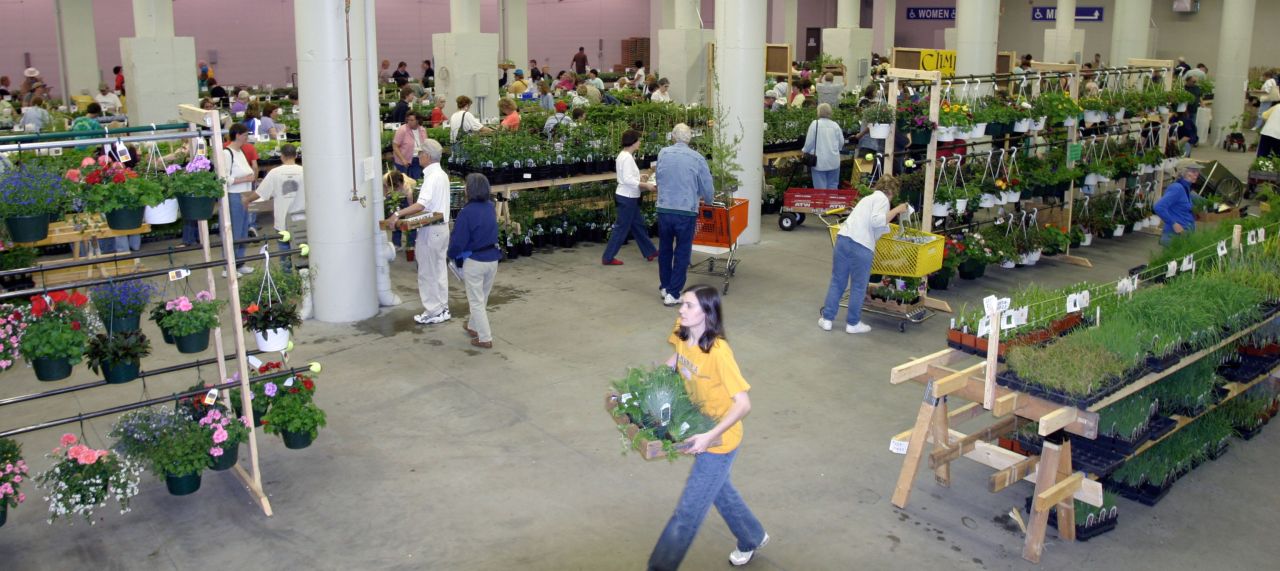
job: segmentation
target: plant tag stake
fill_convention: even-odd
[[[291,387],[293,385],[294,381],[294,377],[291,376],[285,381],[283,386],[287,387]]]
[[[117,141],[114,147],[118,161],[125,164],[131,160],[131,155],[126,145],[122,141]]]
[[[1258,243],[1257,232],[1256,230],[1250,230],[1246,236],[1246,243],[1249,245],[1255,245]]]
[[[1175,276],[1177,272],[1178,267],[1178,263],[1175,261],[1170,261],[1167,266],[1166,274],[1166,278],[1171,278]]]
[[[1190,271],[1195,269],[1196,263],[1195,265],[1194,255],[1188,254],[1183,258],[1181,266],[1181,271]]]
[[[1228,252],[1228,246],[1226,240],[1223,240],[1218,243],[1217,248],[1217,253],[1219,257],[1225,256]],[[1172,264],[1173,262],[1169,262]]]
[[[889,450],[893,453],[903,455],[907,453],[909,446],[909,442],[902,440],[891,440]]]
[[[204,405],[211,405],[216,402],[218,394],[218,389],[210,389],[206,394],[203,401]]]
[[[178,268],[180,269],[171,270],[168,274],[170,281],[176,281],[184,278],[190,275],[190,270],[185,268]]]
[[[979,337],[987,337],[991,330],[991,313],[979,320],[977,335]]]

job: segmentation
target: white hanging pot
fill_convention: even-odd
[[[1187,109],[1187,104],[1185,103],[1179,103],[1176,107],[1176,111],[1180,113],[1185,112]]]
[[[1158,215],[1154,215],[1149,216],[1147,220],[1147,226],[1153,228],[1157,227],[1161,225],[1161,220]]]
[[[987,123],[975,123],[970,129],[966,138],[973,139],[979,138],[985,136],[985,134]]]
[[[1126,112],[1126,108],[1121,108],[1114,113],[1114,118],[1118,121],[1124,118]]]
[[[955,199],[955,208],[957,212],[963,212],[966,210],[968,203],[968,199]]]
[[[1035,265],[1036,261],[1032,253],[1030,252],[1021,255],[1019,262],[1023,265],[1028,266]]]
[[[1013,261],[1003,261],[999,264],[1002,269],[1012,269],[1016,267],[1016,263]]]
[[[144,221],[150,225],[157,225],[168,224],[176,221],[179,216],[179,210],[178,201],[175,197],[164,201],[154,207],[145,207],[144,212]]]
[[[948,126],[941,126],[936,129],[936,137],[939,142],[950,142],[956,140],[956,127]]]
[[[891,124],[885,123],[872,123],[869,128],[869,136],[876,139],[887,139],[891,129]]]
[[[1080,244],[1083,247],[1090,246],[1093,240],[1093,234],[1086,232],[1084,234]]]
[[[1037,119],[1033,122],[1032,130],[1039,131],[1044,130],[1047,120],[1047,116],[1042,116]]]
[[[1162,105],[1157,107],[1157,111],[1161,114],[1165,114],[1169,113],[1169,109],[1168,106]]]
[[[1146,227],[1147,224],[1145,219],[1136,221],[1133,225],[1133,229],[1135,232],[1141,230]]]
[[[932,208],[932,215],[935,217],[944,217],[948,216],[951,210],[951,203],[935,203]]]
[[[1032,257],[1033,263],[1038,262],[1040,259],[1042,254],[1042,250],[1041,249],[1037,249],[1031,253]]]
[[[1084,121],[1087,123],[1098,123],[1106,120],[1105,113],[1093,110],[1084,110]]]
[[[290,330],[285,328],[267,330],[265,333],[261,331],[254,331],[254,335],[258,349],[264,352],[273,352],[284,351],[288,346],[290,339]]]
[[[1013,128],[1015,132],[1024,133],[1030,130],[1033,125],[1032,119],[1021,119],[1016,121]]]
[[[1013,203],[1017,203],[1020,199],[1020,191],[1005,191],[1001,192],[1004,203],[1008,204]]]
[[[987,193],[983,193],[980,198],[979,206],[982,208],[990,208],[1003,203],[1003,199],[996,195]]]
[[[1141,169],[1141,174],[1151,174],[1155,172],[1155,167],[1152,165],[1142,165]]]
[[[1124,235],[1125,230],[1124,226],[1117,226],[1113,231],[1113,237],[1120,237]]]
[[[1069,117],[1065,118],[1063,124],[1067,127],[1072,127],[1078,124],[1078,117],[1074,116]]]

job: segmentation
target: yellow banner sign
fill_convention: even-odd
[[[919,69],[927,71],[941,71],[944,77],[955,76],[956,54],[955,50],[944,50],[922,49],[920,52],[920,60]]]

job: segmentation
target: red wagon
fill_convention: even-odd
[[[789,188],[784,192],[783,205],[780,210],[778,222],[780,228],[785,231],[790,231],[803,223],[806,218],[806,214],[821,214],[834,209],[843,207],[848,208],[852,207],[859,197],[858,191],[851,188],[833,189]]]

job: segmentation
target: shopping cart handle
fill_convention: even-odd
[[[837,207],[824,212],[825,215],[834,215],[842,213],[848,210],[848,207],[843,206]]]

